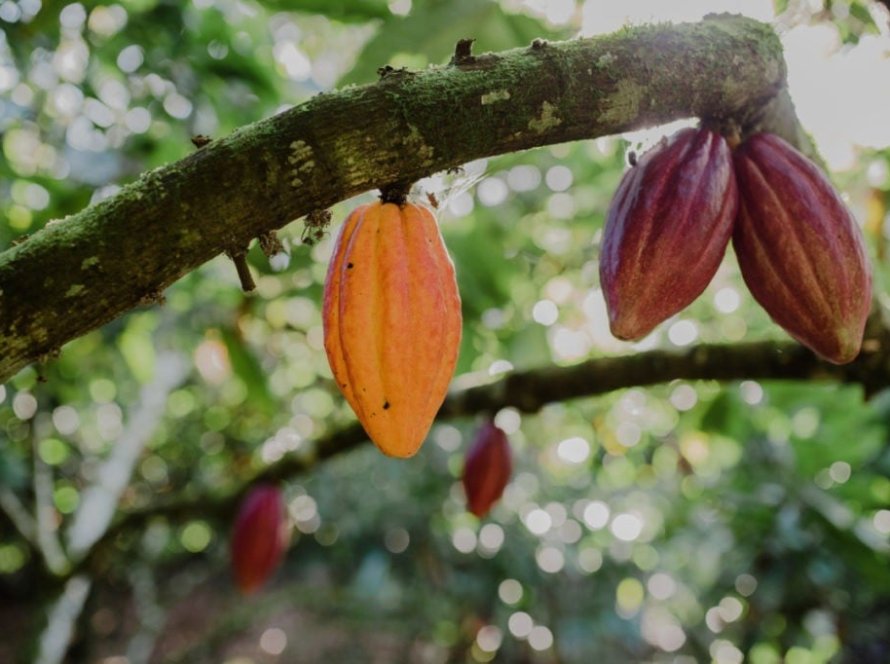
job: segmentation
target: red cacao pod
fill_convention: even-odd
[[[325,347],[332,372],[339,388],[374,443],[387,455],[409,458],[419,450],[446,395],[456,365],[462,330],[461,305],[454,270],[432,212],[421,205],[376,202],[358,207],[346,220],[338,236],[326,279],[323,309]]]
[[[462,480],[467,500],[467,509],[479,518],[483,518],[500,498],[510,478],[512,471],[512,464],[510,448],[505,432],[489,421],[480,428],[466,455]]]
[[[851,361],[858,355],[871,302],[872,278],[860,231],[851,214],[819,168],[781,138],[770,134],[758,134],[749,138],[735,151],[734,163],[740,194],[740,209],[733,236],[733,243],[744,280],[754,297],[776,322],[793,337],[828,361],[839,364]]]
[[[642,338],[656,326],[694,301],[711,281],[725,253],[738,207],[738,194],[732,171],[731,151],[725,139],[711,130],[687,128],[680,131],[645,154],[623,177],[608,211],[600,259],[600,277],[609,315],[610,328],[614,336],[628,340]]]
[[[282,493],[278,487],[270,485],[258,485],[250,490],[241,504],[234,524],[231,541],[231,563],[237,585],[243,594],[250,594],[258,590],[278,566],[287,547],[289,536],[289,530]]]

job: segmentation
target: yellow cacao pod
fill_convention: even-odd
[[[323,315],[326,354],[337,385],[374,443],[386,455],[409,458],[419,450],[446,395],[456,365],[462,330],[461,305],[453,267],[432,212],[422,205],[374,202],[357,208],[345,221],[337,238],[325,285]]]

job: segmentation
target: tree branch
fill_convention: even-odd
[[[729,345],[699,345],[681,352],[658,350],[625,356],[592,359],[566,367],[549,367],[510,373],[496,381],[451,393],[438,413],[437,421],[483,413],[493,413],[502,408],[511,407],[523,412],[537,412],[546,404],[602,394],[623,388],[664,383],[674,380],[694,380],[701,379],[727,381],[746,379],[843,382],[863,385],[867,393],[886,387],[890,381],[890,332],[880,324],[879,316],[873,316],[862,354],[852,363],[840,366],[822,361],[805,348],[793,342],[759,342]],[[316,442],[313,450],[289,455],[262,470],[255,476],[214,496],[184,496],[125,513],[106,533],[78,570],[102,558],[101,548],[117,541],[121,533],[143,530],[151,519],[225,518],[233,513],[243,494],[256,482],[284,480],[306,472],[322,461],[367,443],[367,435],[358,423],[332,432]]]
[[[539,42],[529,48],[475,56],[470,61],[413,72],[389,69],[378,83],[317,96],[305,104],[215,140],[183,160],[147,173],[112,197],[45,228],[0,255],[0,382],[28,363],[156,296],[180,277],[224,251],[238,251],[256,237],[301,216],[363,192],[395,182],[408,182],[480,158],[556,143],[603,136],[686,117],[732,118],[747,128],[760,121],[759,109],[784,86],[785,69],[780,42],[769,26],[749,19],[721,14],[696,24],[632,27],[609,36],[558,43]]]

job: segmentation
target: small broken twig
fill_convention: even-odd
[[[284,245],[278,237],[274,230],[259,234],[258,239],[260,247],[264,255],[269,258],[284,252]]]
[[[226,252],[235,265],[242,289],[246,293],[252,292],[256,289],[256,285],[249,268],[246,257],[248,251],[244,248],[236,251],[230,250]]]
[[[458,66],[467,64],[471,64],[476,60],[472,54],[472,46],[476,39],[468,38],[458,40],[455,46],[455,51],[449,64]]]
[[[301,237],[301,242],[309,246],[313,246],[323,238],[332,218],[332,213],[326,209],[319,209],[311,212],[305,217],[304,228]]]

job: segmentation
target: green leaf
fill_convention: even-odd
[[[156,360],[155,348],[151,334],[155,315],[133,316],[130,323],[118,339],[118,346],[123,357],[134,377],[142,384],[146,384],[153,379]]]
[[[725,434],[733,438],[742,439],[746,438],[749,427],[745,415],[746,405],[741,402],[736,394],[731,391],[733,387],[722,390],[704,410],[699,427],[704,432]]]
[[[222,338],[226,346],[233,371],[244,383],[247,388],[247,401],[253,405],[265,415],[270,415],[275,411],[276,402],[269,389],[266,374],[256,357],[252,354],[243,341],[232,329],[223,328],[221,332]]]
[[[546,327],[535,324],[522,327],[511,340],[509,356],[516,370],[522,370],[544,365],[552,361],[550,349],[546,334]]]
[[[494,307],[502,307],[511,300],[508,286],[509,278],[513,271],[511,263],[500,252],[492,249],[500,246],[503,241],[502,232],[493,224],[482,225],[477,223],[470,233],[459,233],[446,229],[446,243],[455,263],[456,273],[464,312],[472,320],[477,320],[485,310]]]
[[[858,20],[862,25],[857,27],[856,31],[866,34],[878,34],[880,30],[872,16],[867,3],[860,0],[855,0],[849,7],[851,20]]]

